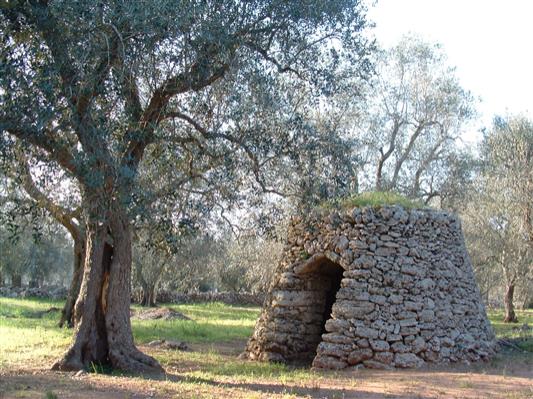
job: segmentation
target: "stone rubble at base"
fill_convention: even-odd
[[[252,360],[294,362],[313,358],[313,366],[318,368],[339,369],[355,366],[380,369],[420,367],[425,362],[437,363],[489,359],[496,350],[495,337],[487,317],[466,249],[459,219],[452,213],[434,210],[407,210],[398,206],[385,206],[380,208],[359,208],[341,213],[334,211],[326,215],[314,214],[304,219],[294,218],[289,229],[287,243],[260,317],[243,356]],[[324,319],[327,304],[327,292],[333,282],[327,275],[328,263],[342,267],[342,278],[330,315]],[[321,258],[327,265],[312,268]]]

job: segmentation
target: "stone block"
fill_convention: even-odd
[[[418,314],[410,311],[402,311],[398,313],[396,317],[400,320],[411,319],[416,319],[417,315]]]
[[[426,349],[426,341],[420,336],[419,336],[415,338],[415,339],[411,344],[412,349],[415,354],[417,354]]]
[[[418,284],[419,287],[424,290],[428,291],[434,289],[436,285],[434,281],[435,280],[429,279],[431,278],[428,278],[421,280]]]
[[[316,368],[336,370],[346,368],[348,364],[346,362],[335,357],[327,356],[320,355],[315,357],[312,364],[312,367]]]
[[[393,368],[389,365],[375,360],[365,360],[363,363],[366,368],[372,369],[389,370]]]
[[[402,336],[398,334],[388,334],[386,338],[387,341],[390,342],[395,342],[400,341],[402,340]]]
[[[390,352],[378,352],[374,354],[373,360],[384,364],[389,365],[391,364],[394,358],[394,354]]]
[[[354,351],[350,352],[350,353],[347,358],[347,362],[351,365],[355,365],[372,358],[373,354],[372,350],[364,348],[362,349],[358,349]]]
[[[360,302],[350,301],[337,301],[332,308],[332,313],[336,318],[351,319],[360,318],[373,311],[375,306],[373,303],[361,301]]]
[[[390,346],[388,342],[383,340],[370,340],[370,345],[373,350],[379,352],[384,351],[388,351],[390,347]]]
[[[354,339],[346,336],[342,334],[334,333],[327,333],[322,335],[322,341],[327,342],[339,344],[352,344],[354,341]]]
[[[343,235],[343,236],[338,237],[336,246],[335,248],[336,252],[340,253],[341,252],[348,248],[349,244],[349,241],[347,237]]]
[[[419,325],[418,324],[418,320],[417,322],[416,318],[410,318],[408,319],[403,319],[399,321],[400,326],[403,327],[411,327]]]
[[[420,269],[416,266],[410,265],[402,265],[401,269],[400,269],[402,273],[409,275],[415,276],[419,274],[420,273]]]
[[[346,356],[351,350],[351,345],[337,344],[321,341],[317,348],[317,355],[326,356],[333,356],[338,358],[342,358]]]
[[[371,295],[369,299],[370,301],[379,305],[385,305],[387,299],[385,296],[381,295]]]
[[[424,361],[416,355],[411,353],[396,353],[394,356],[394,363],[396,367],[403,368],[416,368],[421,367],[424,363]]]
[[[408,301],[404,301],[404,303],[403,304],[405,309],[411,311],[417,311],[422,309],[423,307],[423,303],[421,302]]]
[[[326,331],[331,332],[341,332],[349,330],[350,324],[348,321],[340,319],[328,319],[326,322],[325,327]]]
[[[366,338],[375,339],[379,336],[379,332],[378,330],[366,327],[357,327],[355,331],[355,335],[359,337]]]
[[[375,253],[377,256],[388,257],[392,256],[396,254],[396,249],[387,247],[378,247],[375,251]]]
[[[396,342],[391,345],[391,350],[395,353],[405,353],[410,352],[411,348],[403,343],[401,342]]]
[[[424,322],[430,322],[434,320],[435,318],[435,314],[433,310],[427,309],[423,309],[419,314],[419,319]]]
[[[389,302],[393,304],[401,304],[403,301],[403,296],[399,295],[390,295],[388,299]]]

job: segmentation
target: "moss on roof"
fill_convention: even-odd
[[[377,191],[373,192],[366,192],[348,197],[331,200],[326,201],[320,204],[319,208],[326,209],[349,209],[357,207],[368,207],[366,206],[377,208],[388,205],[399,205],[408,209],[413,209],[428,208],[422,202],[414,200],[393,192],[380,192]]]

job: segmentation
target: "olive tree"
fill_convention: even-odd
[[[518,288],[525,292],[529,291],[533,274],[533,123],[522,117],[510,117],[505,119],[497,118],[492,128],[488,130],[481,146],[481,170],[476,182],[468,204],[464,212],[465,235],[473,252],[475,263],[484,268],[483,274],[495,276],[504,286],[505,322],[516,322],[517,318],[514,309],[515,290]]]
[[[136,200],[139,193],[137,177],[145,154],[158,145],[189,167],[192,176],[199,163],[215,162],[208,178],[239,180],[236,166],[248,167],[260,187],[268,189],[259,172],[267,160],[274,159],[281,142],[291,144],[291,115],[283,109],[284,102],[278,99],[290,95],[292,81],[306,80],[322,91],[334,88],[334,73],[338,65],[349,63],[360,73],[366,71],[368,45],[360,32],[365,26],[364,11],[359,1],[183,1],[122,1],[2,0],[0,5],[0,127],[2,152],[8,154],[15,137],[27,153],[49,167],[41,170],[41,177],[63,171],[79,186],[81,212],[79,218],[86,239],[82,281],[74,312],[79,317],[72,345],[53,369],[76,370],[97,362],[130,371],[154,371],[162,369],[156,360],[140,352],[134,345],[129,316],[130,286],[132,255],[132,222],[139,211]],[[225,100],[211,104],[205,93],[215,93],[218,87]],[[284,87],[273,84],[280,74],[291,75]],[[253,103],[271,105],[263,115]],[[211,118],[218,112],[226,112],[226,118]],[[241,107],[242,99],[247,99],[248,107]]]
[[[395,191],[414,199],[420,199],[427,203],[436,198],[449,196],[454,193],[449,184],[450,177],[465,179],[468,169],[464,167],[465,156],[457,146],[462,131],[474,115],[474,102],[472,96],[461,86],[453,68],[448,65],[444,51],[439,45],[426,42],[417,37],[407,36],[392,48],[376,53],[376,75],[365,90],[365,103],[353,101],[354,107],[345,114],[346,122],[352,125],[352,131],[358,144],[362,178],[362,186],[377,191]]]
[[[21,288],[25,279],[30,288],[35,288],[57,283],[61,284],[70,276],[70,269],[64,266],[71,264],[71,257],[68,251],[70,243],[62,230],[57,228],[56,223],[45,215],[37,215],[39,223],[19,214],[13,214],[9,208],[9,204],[4,204],[1,208],[2,214],[0,218],[0,274],[10,277],[12,287]]]
[[[40,165],[36,159],[29,159],[19,145],[15,145],[12,155],[17,161],[10,165],[4,164],[2,169],[9,177],[11,183],[8,196],[13,207],[11,213],[23,214],[27,203],[26,198],[30,201],[32,206],[38,207],[46,212],[55,223],[62,226],[68,233],[73,243],[73,258],[70,282],[66,300],[62,310],[59,326],[73,327],[75,323],[74,316],[74,306],[80,289],[83,271],[83,266],[85,255],[85,240],[84,227],[79,220],[80,215],[79,196],[73,193],[74,187],[73,182],[57,169],[49,179],[43,178],[35,179],[32,172],[32,168],[39,173]],[[70,194],[65,196],[65,190],[69,190]],[[67,188],[61,186],[65,184],[68,180]]]

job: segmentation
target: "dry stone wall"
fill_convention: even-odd
[[[374,368],[400,368],[419,367],[425,362],[474,361],[490,357],[495,351],[495,339],[484,308],[465,246],[460,222],[454,214],[432,210],[407,210],[393,205],[379,208],[357,208],[349,212],[311,215],[304,220],[297,218],[292,221],[284,253],[254,332],[243,355],[251,359],[286,362],[311,362],[317,368],[339,369],[352,366]]]

